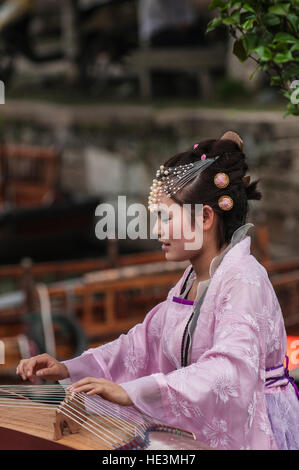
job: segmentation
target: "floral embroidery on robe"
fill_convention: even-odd
[[[179,281],[170,291],[166,300],[153,308],[146,316],[143,322],[111,343],[85,351],[80,357],[65,361],[72,383],[87,376],[106,378],[122,385],[137,408],[142,412],[165,423],[193,432],[200,442],[218,449],[260,449],[299,448],[299,404],[292,386],[289,382],[283,387],[273,388],[269,393],[265,386],[266,369],[278,366],[283,363],[286,352],[286,335],[282,313],[273,288],[265,269],[250,253],[250,237],[246,236],[226,253],[211,279],[193,335],[188,366],[180,368],[181,340],[185,326],[192,312],[192,306],[173,301],[173,297],[178,296],[191,267],[188,267]],[[280,414],[286,413],[285,420],[279,419]]]

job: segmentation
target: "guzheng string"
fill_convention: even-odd
[[[117,449],[144,448],[148,445],[150,431],[161,431],[175,433],[183,436],[195,438],[193,434],[170,427],[141,413],[134,407],[124,407],[105,400],[97,395],[89,396],[84,393],[71,392],[66,389],[67,385],[0,385],[0,406],[19,408],[46,409],[55,410],[73,421],[103,441],[110,447]]]

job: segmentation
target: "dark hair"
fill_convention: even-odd
[[[260,200],[262,197],[262,193],[256,190],[259,179],[249,184],[249,180],[243,179],[248,169],[245,155],[238,144],[234,141],[226,138],[217,140],[213,139],[206,140],[199,142],[197,147],[175,155],[164,163],[164,167],[171,167],[191,163],[199,160],[202,154],[206,154],[207,158],[214,158],[219,155],[219,158],[200,174],[186,185],[171,198],[180,205],[186,204],[190,204],[194,211],[195,204],[209,205],[214,210],[217,215],[218,221],[218,232],[217,237],[219,250],[225,243],[229,243],[235,230],[246,223],[246,219],[249,209],[248,200]],[[214,176],[220,172],[226,173],[229,177],[230,183],[226,188],[218,188],[214,183]],[[233,199],[234,205],[232,209],[228,211],[221,209],[218,205],[218,198],[223,195],[228,195]]]

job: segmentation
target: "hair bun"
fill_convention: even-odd
[[[225,139],[234,141],[237,144],[241,151],[243,150],[243,141],[239,135],[236,132],[232,131],[228,131],[223,134],[223,135],[220,139],[220,140],[224,140]]]
[[[250,176],[248,175],[249,176],[244,176],[242,179],[243,182],[246,188],[249,186],[250,182]]]

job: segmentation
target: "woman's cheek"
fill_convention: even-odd
[[[184,240],[173,240],[172,239],[170,248],[167,254],[169,258],[173,258],[174,260],[181,261],[188,259],[189,255],[189,252],[185,250],[184,245]]]

